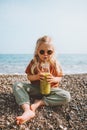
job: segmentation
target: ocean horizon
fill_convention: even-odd
[[[0,74],[25,74],[25,70],[31,59],[33,58],[33,54],[0,54]],[[56,57],[62,67],[64,74],[76,74],[87,73],[87,54],[57,54]]]

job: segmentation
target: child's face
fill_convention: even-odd
[[[52,57],[54,52],[52,46],[48,45],[50,44],[44,44],[44,43],[40,45],[38,49],[38,55],[40,59],[44,62],[45,61],[49,61],[51,57]]]

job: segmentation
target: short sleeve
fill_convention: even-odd
[[[33,60],[32,59],[26,68],[25,71],[26,74],[31,74],[31,68],[33,64]]]
[[[58,63],[58,76],[61,77],[63,76],[63,72],[62,68]]]
[[[55,64],[51,66],[51,73],[55,76],[62,77],[63,75],[62,67],[61,67],[59,63],[55,63]]]

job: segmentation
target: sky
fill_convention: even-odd
[[[57,53],[87,53],[87,0],[0,0],[0,53],[2,54],[7,53],[12,54],[16,53],[21,54],[19,53],[26,54],[33,53],[34,51],[37,39],[45,35],[51,36]]]

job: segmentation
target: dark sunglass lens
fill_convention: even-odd
[[[40,50],[40,54],[43,55],[44,54],[44,50]]]
[[[47,51],[48,55],[50,55],[54,52],[51,50],[49,50]]]

